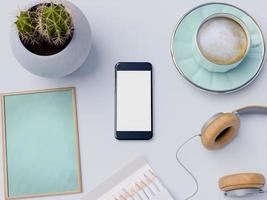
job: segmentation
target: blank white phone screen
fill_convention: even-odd
[[[151,111],[152,107],[151,103],[151,71],[117,71],[117,131],[151,131]]]

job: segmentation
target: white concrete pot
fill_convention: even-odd
[[[72,73],[80,67],[85,61],[88,56],[91,47],[92,41],[92,36],[90,26],[88,22],[86,17],[79,8],[70,2],[64,1],[63,3],[69,11],[72,17],[74,25],[74,33],[73,37],[68,46],[58,53],[53,55],[47,56],[43,56],[37,55],[31,52],[25,48],[21,41],[16,26],[12,27],[11,34],[11,47],[14,54],[19,63],[27,70],[32,73],[44,77],[53,78],[62,77]],[[39,3],[31,4],[25,9],[28,9]],[[50,0],[45,0],[40,3],[50,3]]]

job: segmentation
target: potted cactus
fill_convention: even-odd
[[[66,0],[63,4],[62,1],[58,2],[44,1],[44,2],[28,6],[27,10],[20,11],[15,20],[15,28],[12,29],[11,40],[12,49],[16,58],[23,67],[29,71],[37,75],[47,77],[60,77],[68,75],[79,68],[87,58],[91,47],[91,33],[88,21],[79,8]]]

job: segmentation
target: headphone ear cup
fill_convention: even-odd
[[[222,177],[219,181],[219,186],[221,190],[227,192],[232,190],[247,189],[258,189],[262,188],[265,184],[265,179],[263,175],[255,173],[242,173],[240,174],[236,174]]]
[[[209,150],[214,150],[222,148],[233,140],[236,136],[240,127],[240,120],[238,116],[233,113],[223,113],[219,115],[206,126],[202,131],[201,140],[204,147]]]

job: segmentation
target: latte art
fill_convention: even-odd
[[[200,28],[197,36],[198,44],[200,50],[203,56],[210,61],[216,64],[223,65],[229,65],[237,62],[241,60],[245,56],[248,46],[248,40],[247,35],[245,31],[241,25],[234,20],[230,18],[226,17],[215,17],[206,21]]]

